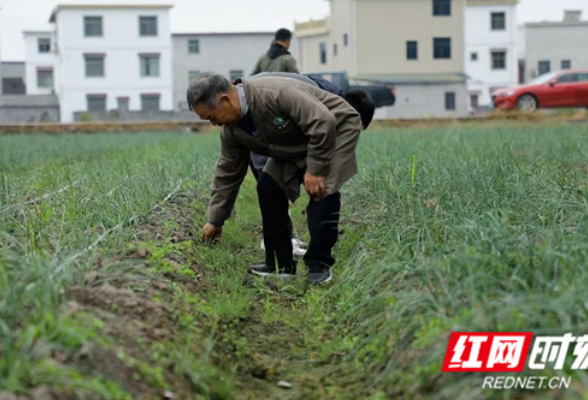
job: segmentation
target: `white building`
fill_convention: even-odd
[[[45,94],[50,94],[54,93],[54,76],[55,58],[53,36],[52,31],[24,31],[25,48],[26,88],[26,93],[30,95]]]
[[[518,0],[468,0],[466,4],[466,27],[465,31],[466,43],[466,73],[470,78],[467,83],[470,96],[470,106],[474,109],[481,107],[490,107],[492,103],[490,94],[494,89],[513,85],[518,83],[518,62],[517,39],[519,35],[517,24],[517,6]]]
[[[241,77],[246,77],[250,76],[260,56],[268,50],[274,38],[274,32],[249,32],[245,33],[192,33],[174,34],[172,37],[174,53],[174,107],[178,110],[188,110],[186,99],[186,90],[189,84],[200,72],[213,71],[224,75],[231,80]]]
[[[588,20],[582,20],[582,10],[565,10],[563,20],[546,22],[527,23],[525,27],[526,31],[526,55],[525,59],[526,69],[525,73],[527,81],[549,72],[567,69],[588,69],[588,47],[587,43],[588,33]]]
[[[58,5],[49,19],[55,25],[55,45],[56,59],[54,75],[55,85],[60,104],[61,122],[73,122],[76,113],[87,112],[100,113],[115,109],[125,111],[171,111],[173,106],[172,49],[169,16],[170,5]]]

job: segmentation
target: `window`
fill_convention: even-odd
[[[339,45],[335,44],[333,46],[333,52],[334,56],[337,56],[338,54],[338,46]]]
[[[320,50],[320,63],[322,64],[326,64],[327,62],[327,47],[326,43],[322,42],[319,46]]]
[[[240,78],[242,78],[244,74],[243,75],[243,70],[231,70],[230,73],[230,81],[232,82],[237,79]]]
[[[571,69],[571,60],[562,60],[561,63],[561,69]]]
[[[472,52],[470,55],[470,60],[476,62],[474,61],[478,61],[478,53],[476,52]]]
[[[551,72],[550,61],[539,61],[538,64],[538,76]]]
[[[470,104],[473,109],[478,109],[479,107],[479,95],[477,94],[474,94],[470,95]]]
[[[450,16],[451,14],[451,0],[433,0],[433,15],[436,16]]]
[[[101,16],[84,16],[84,33],[86,37],[99,37],[103,36],[103,22]]]
[[[52,89],[53,87],[53,69],[51,68],[38,68],[37,71],[37,84],[38,88],[47,88]]]
[[[451,38],[434,38],[434,59],[451,59]]]
[[[157,17],[153,16],[140,16],[139,19],[140,36],[158,36]]]
[[[38,52],[41,53],[49,53],[51,50],[51,40],[49,39],[43,38],[39,38],[38,41]]]
[[[141,95],[141,110],[144,112],[155,112],[160,111],[160,95],[158,94],[143,94],[145,95]]]
[[[455,92],[446,92],[445,95],[445,109],[448,110],[455,110],[456,108],[456,96]]]
[[[579,77],[578,78],[578,74],[566,74],[557,78],[557,83],[568,83],[577,82]]]
[[[581,82],[588,82],[588,73],[579,73],[578,76],[578,81]]]
[[[417,60],[418,58],[418,42],[416,41],[407,41],[406,44],[406,54],[407,60]]]
[[[159,77],[160,73],[160,70],[159,66],[160,58],[159,54],[144,54],[140,56],[140,77]]]
[[[200,71],[189,71],[188,76],[189,83],[191,83],[195,81],[200,73]]]
[[[506,28],[506,16],[505,12],[495,12],[491,13],[491,29],[494,30],[505,30]]]
[[[85,59],[85,63],[86,77],[105,77],[104,59],[104,55],[98,55],[100,54],[92,55],[88,54],[84,55]]]
[[[87,111],[92,112],[105,112],[106,110],[106,95],[87,95]]]
[[[492,51],[491,53],[492,65],[492,69],[495,70],[502,70],[506,69],[506,51]]]
[[[199,54],[199,40],[195,39],[197,40],[189,40],[188,43],[188,52],[191,54]]]
[[[344,46],[348,46],[348,35],[346,32],[343,36],[343,44]]]

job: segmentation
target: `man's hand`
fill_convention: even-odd
[[[206,245],[210,245],[215,244],[219,242],[222,234],[222,226],[217,226],[207,222],[203,229],[203,240]]]
[[[304,178],[304,185],[307,192],[311,197],[319,199],[323,197],[325,193],[325,177],[312,175],[312,174],[306,171]]]

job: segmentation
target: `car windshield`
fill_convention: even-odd
[[[552,72],[550,73],[544,74],[529,82],[529,85],[538,85],[546,83],[557,76],[559,74],[556,72]]]

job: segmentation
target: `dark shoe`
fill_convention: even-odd
[[[282,267],[280,268],[276,268],[273,266],[262,264],[259,265],[254,265],[249,267],[248,270],[249,273],[261,276],[265,276],[276,275],[280,278],[288,278],[295,277],[296,271],[296,265],[289,268]]]
[[[309,270],[307,277],[307,283],[315,285],[322,284],[331,281],[332,277],[331,271],[327,267],[322,269],[317,269]]]

